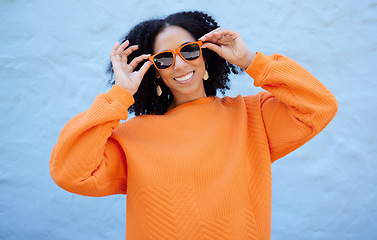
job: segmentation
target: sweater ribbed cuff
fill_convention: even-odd
[[[127,110],[135,101],[131,93],[130,94],[127,90],[120,86],[116,84],[114,84],[112,88],[106,93],[105,94],[108,99],[110,102],[120,106],[124,109]]]
[[[267,75],[269,71],[271,66],[276,59],[276,54],[274,54],[270,56],[265,55],[261,52],[257,52],[257,53],[251,64],[249,66],[245,71],[254,79],[254,85],[258,87],[262,85],[262,81],[264,80]]]

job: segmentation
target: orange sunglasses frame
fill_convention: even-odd
[[[203,43],[202,41],[195,41],[197,42],[193,42],[187,43],[178,48],[174,50],[169,50],[160,52],[149,57],[148,60],[152,62],[156,68],[156,69],[161,71],[166,70],[170,68],[174,65],[176,56],[176,54],[180,54],[179,55],[183,60],[187,62],[191,62],[197,60],[202,54],[201,45],[202,47]],[[159,69],[156,65],[154,61],[153,62],[154,57],[162,53],[167,53],[165,52],[169,52],[173,54],[173,61],[171,65],[167,68],[163,69]],[[198,58],[190,61],[186,59],[182,56],[181,52],[180,52],[182,48],[185,47],[185,46],[196,43],[199,45],[200,54]]]

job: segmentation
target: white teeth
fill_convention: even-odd
[[[174,78],[175,80],[180,81],[184,81],[188,79],[193,76],[193,72],[191,72],[186,75],[182,77],[178,78]]]

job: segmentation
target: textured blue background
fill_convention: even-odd
[[[339,112],[333,121],[320,135],[298,150],[273,164],[273,196],[272,239],[343,239],[377,240],[377,123],[377,99],[376,95],[377,79],[377,2],[370,0],[353,1],[283,0],[248,1],[180,0],[154,1],[150,0],[108,1],[91,1],[39,0],[32,1],[2,0],[0,4],[0,82],[1,90],[0,113],[0,239],[46,239],[95,240],[125,238],[125,196],[114,196],[99,198],[83,197],[66,192],[56,186],[49,175],[49,156],[61,129],[70,118],[89,107],[97,94],[107,91],[105,70],[111,48],[115,42],[135,24],[150,17],[161,16],[177,11],[199,9],[212,14],[222,27],[233,29],[241,33],[250,49],[270,54],[277,52],[292,58],[309,70],[331,90],[339,101]],[[245,74],[232,77],[232,90],[227,92],[229,96],[255,94],[261,90],[252,86],[252,79]]]

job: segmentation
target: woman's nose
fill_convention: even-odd
[[[183,60],[181,56],[178,53],[175,57],[175,59],[174,68],[177,69],[181,68],[186,67],[187,63],[187,62]]]

